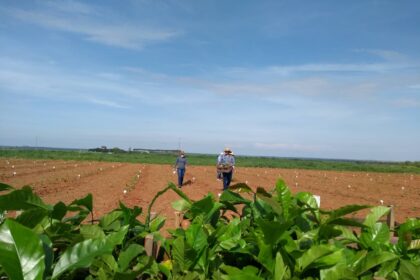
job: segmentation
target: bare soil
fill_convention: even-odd
[[[34,192],[40,195],[46,202],[51,204],[61,201],[67,203],[83,197],[88,193],[92,193],[94,198],[94,214],[96,218],[118,207],[118,202],[121,201],[129,207],[138,206],[143,208],[143,212],[147,212],[147,207],[157,192],[166,187],[169,182],[176,182],[177,178],[170,165],[141,164],[102,162],[88,162],[43,160],[1,159],[0,164],[0,182],[6,183],[18,188],[28,184],[34,188]],[[255,189],[261,186],[268,190],[273,188],[278,178],[283,178],[293,193],[305,191],[321,196],[321,209],[331,209],[351,204],[384,205],[393,205],[395,209],[396,221],[402,223],[406,218],[420,217],[420,175],[410,174],[323,171],[268,168],[245,168],[237,167],[234,173],[233,183],[244,182]],[[222,190],[222,182],[216,179],[216,169],[212,166],[188,166],[182,190],[193,200],[198,200],[210,192],[217,196]],[[173,227],[175,218],[171,203],[179,198],[174,192],[170,191],[159,197],[152,210],[167,217],[167,226]],[[144,215],[139,218],[144,219]]]

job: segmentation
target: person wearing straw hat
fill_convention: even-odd
[[[222,173],[223,181],[223,190],[226,190],[229,186],[231,182],[233,169],[235,164],[235,159],[232,155],[232,152],[230,148],[225,148],[224,151],[223,155],[218,156],[218,160],[217,167],[218,171]]]
[[[174,167],[176,170],[178,177],[178,187],[181,188],[183,184],[184,177],[186,169],[187,161],[184,151],[180,151],[180,155],[177,157],[176,162]]]

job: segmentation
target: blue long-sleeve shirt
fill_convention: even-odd
[[[175,164],[175,168],[180,169],[185,169],[187,164],[187,161],[185,157],[178,157]]]
[[[235,160],[234,156],[233,156],[229,154],[223,154],[218,157],[218,164],[224,165],[228,165],[233,166],[235,165]]]

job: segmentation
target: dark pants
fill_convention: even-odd
[[[227,173],[223,172],[222,175],[223,173],[223,190],[226,190],[229,186],[231,182],[232,176],[232,171],[230,172],[225,172]]]
[[[178,179],[178,186],[181,187],[183,183],[185,173],[185,169],[183,167],[182,169],[180,168],[177,169]]]

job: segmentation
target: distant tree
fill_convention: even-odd
[[[115,153],[125,153],[126,151],[117,147],[115,147],[110,150],[108,151]]]

